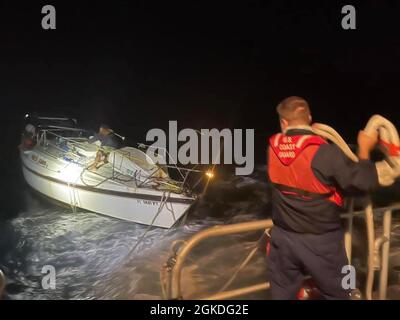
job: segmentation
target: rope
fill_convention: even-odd
[[[170,282],[170,278],[167,282],[167,273],[169,279],[171,270],[174,268],[176,261],[177,253],[180,248],[180,247],[176,246],[179,244],[183,245],[187,242],[184,240],[179,239],[174,241],[171,246],[170,251],[173,252],[173,255],[169,257],[167,261],[164,263],[160,273],[160,281],[162,293],[162,296],[164,300],[168,300],[169,292],[170,287],[167,287]]]
[[[246,258],[238,268],[227,282],[226,282],[224,286],[222,286],[218,293],[225,291],[234,281],[237,277],[240,272],[246,267],[257,251],[258,249],[258,245],[252,249]]]
[[[392,162],[394,166],[400,166],[398,151],[400,141],[398,133],[395,126],[390,121],[379,115],[374,115],[368,122],[364,130],[367,134],[377,130],[381,138],[380,143],[385,142],[383,145],[387,148],[383,150],[389,162]],[[374,270],[374,254],[373,254],[375,238],[373,209],[371,200],[369,198],[369,202],[365,210],[365,216],[368,240],[368,253],[367,266],[368,264],[367,279],[365,293],[367,300],[372,300],[372,294],[375,271]],[[354,154],[339,134],[332,128],[326,125],[316,123],[312,127],[314,132],[331,141],[337,145],[346,155],[348,157],[355,162],[359,161],[358,157]],[[394,163],[390,160],[395,160]]]
[[[314,123],[312,126],[313,132],[322,137],[331,141],[336,145],[344,152],[346,156],[352,160],[352,161],[357,162],[359,161],[358,157],[354,154],[345,141],[336,130],[335,130],[331,127],[327,125],[318,123]]]
[[[68,181],[68,192],[70,200],[70,205],[73,213],[75,213],[77,212],[76,207],[76,200],[75,196],[74,187],[71,188],[71,185]],[[72,195],[71,193],[72,191]]]
[[[166,192],[164,192],[161,199],[159,208],[157,212],[143,234],[140,237],[138,241],[133,248],[129,251],[128,255],[135,251],[135,250],[142,241],[147,234],[153,226],[154,223],[158,217],[162,210],[165,204],[169,198],[170,196],[170,192],[166,197]]]
[[[83,176],[83,174],[87,171],[91,172],[91,171],[87,169],[91,166],[89,165],[82,170],[80,174],[80,178],[83,184],[88,187],[92,187],[95,188],[99,186],[105,182],[109,180],[113,180],[116,178],[112,176],[108,177],[105,177],[105,179],[96,184],[91,185],[84,181]],[[100,176],[102,175],[96,174]]]
[[[258,246],[260,242],[264,239],[264,232],[263,234],[256,242],[256,243],[253,248],[240,265],[226,283],[222,286],[218,292],[218,293],[222,292],[228,288],[236,279],[240,272],[247,266],[258,250]]]
[[[67,184],[69,197],[70,199],[70,205],[73,213],[76,213],[77,211],[77,205],[79,205],[79,204],[77,200],[75,187],[76,183],[80,177],[77,177],[75,181],[76,182],[68,182]],[[67,166],[63,168],[65,169]]]

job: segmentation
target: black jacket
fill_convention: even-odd
[[[101,142],[101,146],[105,147],[109,147],[117,149],[121,147],[121,144],[118,137],[111,133],[105,136],[97,133],[92,137],[90,138],[88,142],[91,143],[95,143],[93,142],[99,141]]]
[[[340,214],[343,210],[339,206],[325,199],[305,200],[299,197],[284,195],[278,190],[272,187],[272,215],[274,224],[284,229],[299,233],[306,233],[319,234],[336,230],[341,228]],[[320,146],[313,159],[311,164],[314,175],[324,184],[336,186],[341,192],[347,195],[364,194],[379,186],[377,172],[374,163],[368,160],[362,160],[356,163],[351,160],[334,144],[326,144]],[[286,132],[287,135],[308,135],[313,134],[311,131],[296,129]]]

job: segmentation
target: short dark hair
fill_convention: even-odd
[[[296,96],[293,96],[286,98],[280,102],[276,109],[278,114],[279,114],[280,118],[284,119],[288,121],[300,121],[306,123],[310,123],[310,114],[311,116],[310,108],[306,100],[300,97]]]
[[[109,129],[110,129],[112,128],[108,125],[104,123],[103,122],[100,126],[100,128]]]

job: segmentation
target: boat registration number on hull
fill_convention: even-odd
[[[157,206],[161,205],[159,201],[145,200],[141,199],[137,199],[137,203],[144,205]]]

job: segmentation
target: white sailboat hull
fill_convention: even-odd
[[[71,179],[66,179],[62,172],[49,169],[47,165],[45,166],[36,159],[42,157],[35,152],[21,150],[21,158],[23,174],[26,181],[33,189],[46,196],[69,205],[113,217],[142,224],[155,226],[165,228],[170,228],[181,218],[190,206],[194,199],[177,194],[171,194],[166,198],[166,192],[155,190],[151,190],[140,188],[127,188],[123,189],[110,182],[104,183],[98,187],[87,186],[81,183],[80,179],[73,179],[77,182],[71,183]]]

